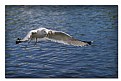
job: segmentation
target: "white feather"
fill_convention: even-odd
[[[26,41],[30,40],[37,39],[37,41],[45,40],[43,41],[48,40],[55,42],[62,43],[67,45],[82,46],[88,45],[88,43],[87,42],[83,42],[78,40],[74,38],[68,34],[64,32],[60,31],[53,30],[44,28],[37,28],[39,29],[32,30],[25,36],[27,37],[25,37],[20,41]]]

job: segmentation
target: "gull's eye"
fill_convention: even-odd
[[[45,33],[46,33],[46,31],[42,31]]]
[[[46,34],[46,31],[44,30],[41,31],[43,32],[41,33]]]

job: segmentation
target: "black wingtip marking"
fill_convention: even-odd
[[[22,39],[18,38],[17,37],[16,44],[22,43],[21,42],[20,40]]]
[[[91,45],[93,41],[82,41],[89,44],[87,45]]]
[[[91,45],[93,43],[90,41],[86,43],[90,44],[88,45]]]

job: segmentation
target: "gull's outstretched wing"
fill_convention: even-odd
[[[78,40],[67,34],[63,32],[57,31],[50,31],[50,33],[48,33],[47,38],[49,40],[60,43],[71,45],[78,46],[82,46],[89,45],[92,43],[90,42],[82,41]]]

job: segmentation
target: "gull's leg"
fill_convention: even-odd
[[[35,38],[35,46],[37,42],[37,38]]]
[[[28,39],[28,45],[31,41],[32,39],[31,35]]]
[[[28,42],[28,45],[30,43],[32,39],[30,37],[27,42]],[[26,47],[24,48],[27,48],[27,44]]]
[[[28,41],[28,45],[30,43],[32,39],[30,38]]]

